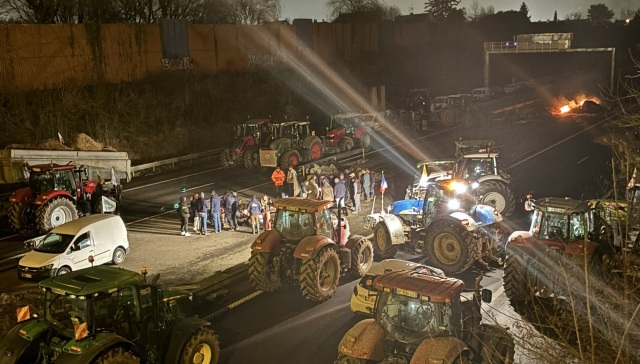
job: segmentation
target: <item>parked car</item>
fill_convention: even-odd
[[[445,277],[443,271],[437,268],[413,262],[397,259],[386,259],[375,265],[367,271],[361,280],[354,287],[353,294],[351,298],[350,305],[351,311],[357,314],[361,314],[371,316],[373,312],[374,306],[378,291],[374,288],[373,281],[379,276],[386,273],[403,270],[408,270],[439,277]]]
[[[95,214],[65,223],[55,228],[46,235],[24,242],[34,249],[19,260],[18,271],[18,278],[22,280],[37,281],[96,265],[107,263],[121,264],[130,250],[126,227],[120,216],[109,214]]]

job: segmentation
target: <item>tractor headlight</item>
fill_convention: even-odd
[[[481,185],[477,182],[473,182],[471,185],[471,189],[476,189]]]
[[[465,182],[457,181],[452,181],[450,185],[450,189],[454,191],[457,194],[461,194],[466,192],[468,188],[468,186]]]
[[[461,205],[459,200],[455,199],[452,199],[448,201],[448,206],[449,210],[459,210]]]

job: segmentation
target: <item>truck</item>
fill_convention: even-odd
[[[220,158],[222,166],[226,168],[237,165],[243,165],[248,169],[259,167],[259,149],[268,145],[273,140],[275,133],[275,126],[270,119],[253,119],[245,123],[234,126],[234,137],[233,141],[229,147],[222,151]]]
[[[258,236],[252,244],[248,270],[249,282],[257,289],[268,292],[273,292],[279,289],[283,283],[298,283],[303,296],[310,301],[321,302],[330,299],[337,287],[341,275],[349,273],[361,277],[366,273],[373,263],[373,247],[368,239],[359,235],[350,235],[348,222],[341,214],[342,209],[332,210],[333,202],[329,201],[294,198],[277,199],[274,203],[276,211],[272,230],[265,231]]]
[[[500,264],[503,250],[503,219],[497,209],[487,205],[475,204],[475,198],[467,192],[470,188],[464,181],[447,180],[427,183],[422,199],[412,199],[393,202],[389,209],[389,213],[369,215],[365,220],[365,226],[373,229],[373,246],[376,256],[382,259],[393,258],[400,246],[424,257],[428,263],[448,274],[458,273],[467,270],[476,260],[488,269],[488,263],[494,261]]]
[[[333,364],[398,363],[448,363],[487,363],[502,364],[513,363],[515,347],[514,341],[507,329],[497,325],[481,324],[482,315],[481,306],[482,302],[491,302],[492,292],[487,289],[480,290],[479,285],[480,279],[476,280],[476,287],[471,298],[464,290],[464,283],[458,279],[442,277],[411,270],[386,273],[376,278],[373,284],[378,293],[375,303],[373,317],[360,321],[345,334],[339,343],[337,360]]]
[[[146,267],[139,273],[112,266],[96,266],[40,281],[39,286],[44,295],[39,314],[31,314],[29,305],[17,310],[18,323],[0,343],[0,364],[29,363],[99,363],[192,363],[215,364],[219,359],[219,344],[210,322],[192,315],[192,294],[187,291],[162,287],[158,282],[159,274],[148,284],[146,278],[147,272]]]
[[[112,170],[111,180],[89,180],[86,167],[72,164],[52,164],[25,166],[29,173],[29,185],[15,190],[9,198],[9,208],[8,215],[10,226],[16,231],[26,235],[44,233],[67,222],[92,213],[105,213],[109,212],[118,214],[120,210],[122,187]]]

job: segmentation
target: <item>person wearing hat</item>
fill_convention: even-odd
[[[281,192],[281,190],[280,190],[284,183],[285,179],[286,178],[284,173],[278,165],[271,176],[271,179],[274,183],[276,190],[276,199],[282,197]]]

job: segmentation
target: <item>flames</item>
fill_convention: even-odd
[[[593,96],[588,96],[585,94],[579,94],[570,100],[564,97],[560,97],[554,101],[552,109],[552,113],[555,115],[564,115],[569,114],[572,110],[581,108],[585,101],[589,100],[600,104],[601,100],[597,97]]]

